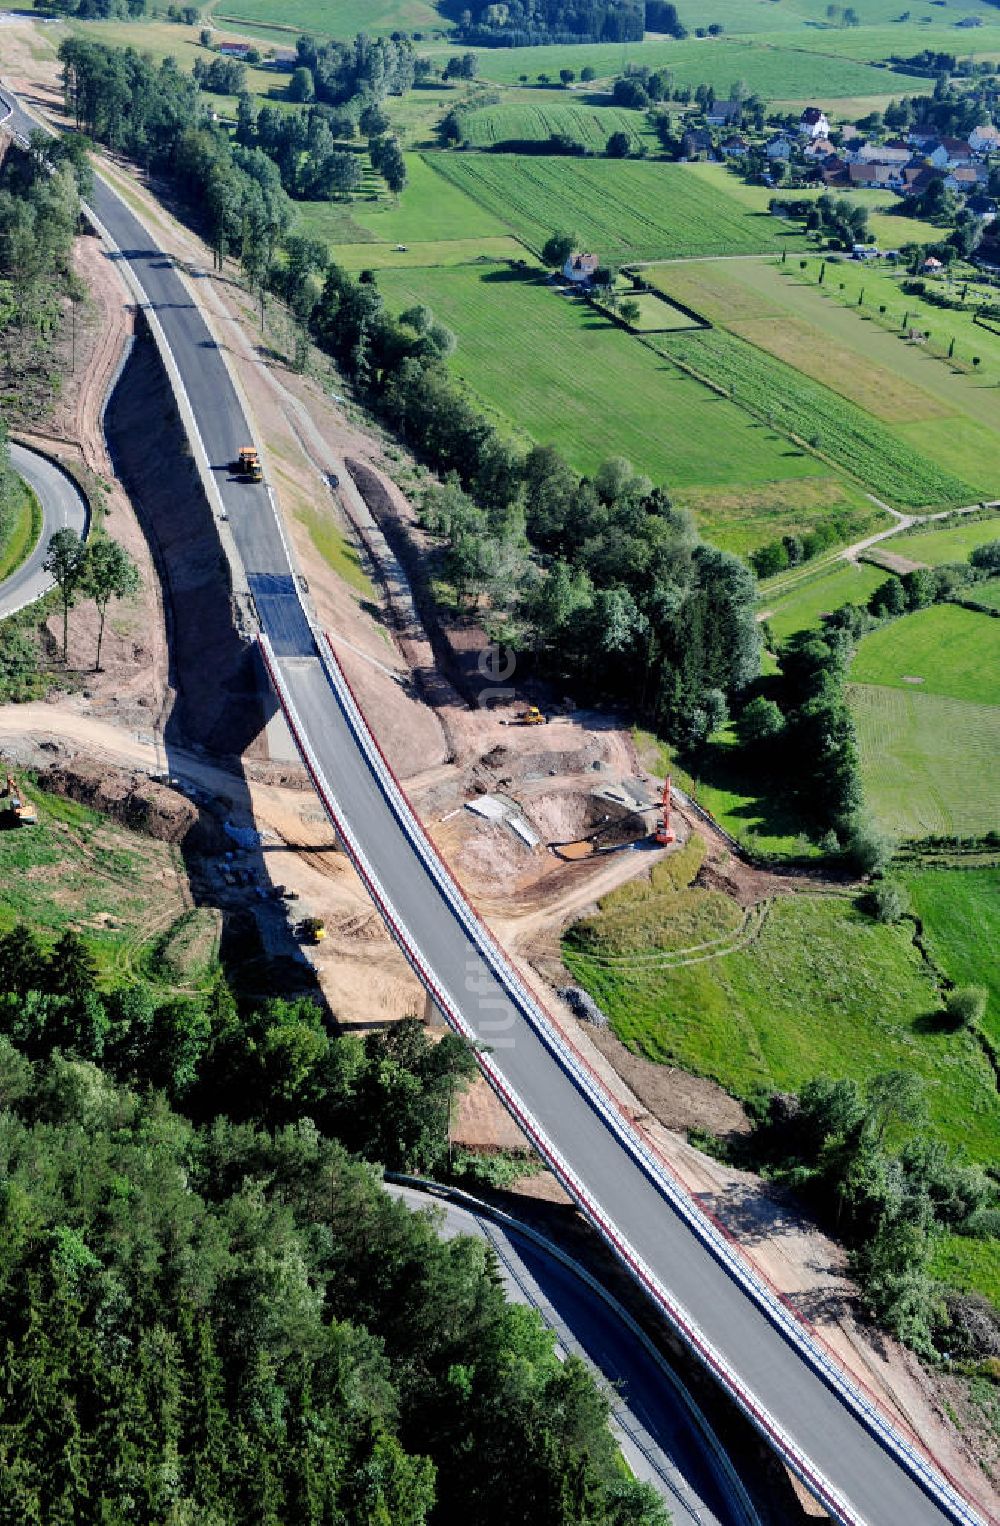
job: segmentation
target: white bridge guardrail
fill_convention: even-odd
[[[642,1168],[694,1232],[825,1381],[856,1411],[870,1430],[954,1519],[966,1526],[980,1526],[980,1517],[895,1430],[880,1410],[809,1337],[803,1327],[747,1266],[734,1248],[678,1185],[615,1107],[602,1086],[547,1019],[534,997],[470,906],[429,841],[370,731],[329,643],[313,632],[329,681],[379,785],[411,843],[442,892],[473,945],[537,1033]],[[536,1121],[512,1093],[488,1055],[477,1050],[477,1060],[491,1085],[520,1122],[569,1192],[690,1345],[809,1488],[845,1526],[860,1526],[861,1519],[839,1492],[818,1473],[679,1304],[620,1235],[602,1209],[592,1199]],[[343,820],[282,680],[266,637],[260,640],[267,667],[313,781],[352,858],[401,949],[451,1026],[469,1040],[474,1038],[464,1019],[424,966],[410,934],[400,922],[348,824]]]
[[[259,638],[264,662],[312,781],[347,851],[397,944],[453,1029],[472,1044],[480,1070],[564,1186],[639,1283],[650,1294],[699,1359],[735,1399],[748,1418],[843,1526],[865,1526],[863,1519],[799,1451],[795,1443],[743,1383],[737,1373],[611,1223],[601,1207],[593,1200],[543,1129],[508,1086],[489,1055],[478,1048],[475,1035],[421,959],[412,935],[393,911],[391,901],[372,868],[351,827],[337,807],[293,701],[287,691],[267,636]],[[477,930],[476,944],[483,936]]]
[[[618,1109],[600,1081],[561,1034],[473,908],[429,839],[371,730],[327,637],[314,632],[324,667],[373,772],[407,836],[477,950],[538,1035],[648,1175],[729,1274],[735,1279],[832,1388],[856,1410],[879,1441],[895,1454],[933,1497],[963,1526],[982,1526],[980,1516],[925,1457],[903,1438],[875,1402],[861,1390],[747,1262],[738,1247],[727,1239],[672,1175],[666,1162],[655,1154]]]
[[[698,1209],[665,1178],[662,1167],[547,1021],[530,992],[509,964],[431,848],[409,804],[373,738],[336,659],[305,606],[275,501],[267,494],[278,527],[300,603],[332,688],[343,704],[356,739],[409,840],[433,876],[477,951],[513,996],[521,1012],[597,1108],[616,1135],[692,1227],[779,1326],[792,1325],[777,1299],[736,1262],[733,1250]],[[518,1120],[564,1186],[690,1346],[799,1477],[844,1526],[866,1526],[853,1509],[805,1457],[663,1285],[644,1264],[590,1197],[539,1125],[509,1089],[489,1057],[476,1048],[477,1061],[487,1080]],[[314,784],[349,853],[402,952],[453,1028],[475,1045],[474,1035],[420,958],[411,935],[395,915],[390,900],[374,874],[352,830],[339,811],[282,679],[267,637],[262,633],[260,642],[266,668]],[[982,1526],[978,1517],[906,1443],[797,1327],[787,1333],[815,1368],[827,1361],[832,1382],[873,1425],[893,1452],[962,1526]],[[171,374],[173,355],[161,330],[165,364]],[[196,420],[183,420],[200,446]],[[13,113],[2,93],[0,102],[6,109],[0,123]]]
[[[665,1162],[657,1158],[615,1106],[602,1085],[554,1027],[531,992],[471,907],[429,840],[371,732],[327,639],[316,628],[305,604],[276,502],[267,494],[301,606],[332,689],[339,700],[375,778],[411,844],[434,879],[474,948],[515,1002],[518,1009],[643,1170],[700,1239],[826,1382],[850,1405],[877,1438],[960,1526],[982,1526],[981,1518],[931,1464],[899,1435],[875,1403],[862,1393],[744,1261],[743,1257],[668,1173]],[[845,1526],[865,1526],[848,1502],[817,1472],[677,1302],[619,1234],[601,1208],[590,1197],[537,1122],[511,1092],[489,1056],[476,1049],[477,1060],[490,1084],[517,1118],[569,1192],[690,1345],[809,1488]],[[452,1027],[474,1044],[474,1034],[421,960],[410,933],[400,922],[351,829],[339,811],[284,684],[266,635],[260,637],[265,664],[313,782],[341,837],[400,948]],[[1,92],[2,122],[12,114],[12,107]],[[161,330],[159,348],[173,356]],[[185,425],[197,432],[197,421],[185,419]]]

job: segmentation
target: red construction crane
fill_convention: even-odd
[[[665,781],[661,803],[662,807],[662,815],[658,818],[655,833],[655,840],[657,844],[666,846],[674,843],[676,839],[671,824],[671,779],[668,774]]]

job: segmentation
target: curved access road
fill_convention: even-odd
[[[674,1526],[759,1526],[759,1520],[717,1438],[689,1394],[622,1306],[557,1247],[507,1214],[456,1190],[394,1177],[385,1181],[385,1190],[416,1211],[432,1210],[439,1219],[439,1232],[447,1239],[463,1234],[483,1239],[494,1251],[508,1300],[534,1308],[556,1336],[558,1352],[577,1355],[588,1365],[609,1395],[613,1428],[634,1476],[653,1485],[668,1507]]]
[[[43,564],[50,536],[57,530],[69,526],[85,539],[89,523],[89,504],[76,483],[51,459],[11,440],[9,447],[13,468],[35,493],[42,510],[42,527],[40,536],[27,558],[0,586],[0,619],[4,619],[32,603],[54,586],[51,576],[44,571]]]
[[[300,753],[335,828],[392,934],[451,1027],[481,1045],[476,1057],[484,1074],[588,1218],[645,1291],[832,1517],[848,1526],[974,1526],[982,1519],[911,1441],[904,1440],[706,1217],[567,1044],[439,861],[375,742],[327,642],[311,623],[274,501],[267,486],[235,482],[228,465],[253,435],[249,414],[189,284],[131,210],[98,175],[91,200],[94,219],[149,319],[212,504],[238,580],[244,578],[260,619],[262,656]],[[25,137],[36,124],[8,97],[8,127]]]

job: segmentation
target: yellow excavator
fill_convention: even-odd
[[[298,924],[296,930],[298,937],[305,943],[316,945],[325,939],[327,935],[325,924],[321,918],[313,916],[309,916],[302,919]]]
[[[12,775],[8,773],[6,777],[6,786],[0,794],[0,808],[5,816],[9,818],[9,824],[19,827],[37,825],[38,817],[36,809],[24,796]]]
[[[518,718],[520,724],[527,726],[543,725],[548,723],[548,717],[537,706],[531,705]]]
[[[245,446],[240,449],[237,460],[234,465],[235,474],[243,480],[254,482],[262,482],[262,470],[257,449],[252,446]]]

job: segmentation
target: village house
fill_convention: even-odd
[[[938,176],[934,169],[925,165],[918,167],[910,167],[903,170],[901,191],[904,196],[918,196],[924,193]]]
[[[1000,128],[990,123],[972,129],[969,135],[968,142],[969,147],[975,154],[982,155],[994,153],[1000,153]]]
[[[882,145],[865,142],[850,155],[854,162],[865,164],[885,165],[900,167],[906,166],[912,161],[913,155],[912,149],[904,144],[886,144]]]
[[[773,161],[778,160],[789,160],[792,150],[792,145],[789,139],[783,135],[777,135],[769,140],[765,147],[765,152],[768,159]]]
[[[737,134],[726,138],[720,145],[720,151],[725,158],[743,158],[749,153],[750,145],[749,140],[741,135]]]
[[[218,52],[223,56],[242,60],[246,58],[251,45],[247,43],[232,43],[224,42],[219,44]]]
[[[830,131],[830,124],[825,114],[818,107],[806,107],[800,117],[798,127],[800,135],[812,139],[821,137],[828,138]]]
[[[987,166],[983,164],[972,164],[956,167],[945,178],[945,184],[946,188],[959,194],[965,194],[974,193],[981,186],[987,184],[989,177],[989,172]]]
[[[972,152],[967,141],[950,137],[943,137],[924,145],[923,156],[935,169],[951,169],[971,162]]]
[[[690,160],[697,160],[703,155],[711,155],[714,148],[712,136],[706,129],[693,129],[684,133],[681,140],[681,147],[684,158]]]
[[[573,253],[567,259],[563,268],[563,276],[573,284],[582,285],[589,284],[599,268],[599,259],[596,254],[588,253]]]
[[[905,169],[901,166],[866,163],[851,163],[848,167],[849,184],[853,187],[903,189]]]
[[[824,160],[836,152],[833,144],[828,138],[820,137],[811,140],[804,149],[804,157],[812,161]]]
[[[716,102],[706,112],[706,121],[710,126],[719,127],[726,127],[739,122],[743,109],[741,101],[731,99],[726,101]]]

